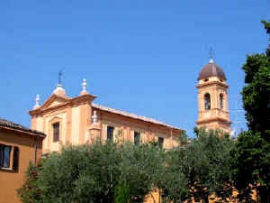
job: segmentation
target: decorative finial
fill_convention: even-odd
[[[34,109],[40,108],[40,97],[38,93],[36,96]]]
[[[209,51],[209,56],[210,58],[209,63],[214,63],[213,56],[213,49],[211,47]]]
[[[92,117],[92,123],[95,124],[96,124],[98,119],[97,112],[95,109],[93,116]]]
[[[88,94],[87,90],[86,89],[87,83],[85,78],[84,77],[82,84],[82,88],[81,95]]]

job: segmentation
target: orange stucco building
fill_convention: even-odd
[[[163,148],[167,149],[180,145],[179,138],[184,131],[184,130],[164,123],[156,120],[141,116],[93,103],[93,102],[96,97],[88,93],[86,89],[86,80],[83,80],[82,86],[82,90],[79,96],[72,98],[67,96],[65,91],[61,84],[58,85],[51,96],[41,105],[39,103],[39,96],[37,96],[35,108],[29,112],[32,117],[32,128],[43,132],[48,136],[44,139],[43,146],[43,154],[60,151],[62,146],[69,145],[77,145],[90,144],[98,138],[103,141],[110,140],[116,142],[132,142],[136,144],[140,142],[157,141]]]
[[[1,193],[0,198],[0,203],[19,203],[20,201],[17,195],[17,189],[21,187],[25,179],[25,173],[29,165],[29,162],[37,163],[40,159],[42,154],[42,141],[45,136],[45,134],[25,127],[15,123],[2,119],[0,119],[0,189]]]

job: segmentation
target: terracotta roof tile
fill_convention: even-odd
[[[209,63],[205,65],[201,71],[199,75],[198,80],[203,79],[214,76],[216,76],[225,80],[226,80],[226,77],[224,71],[219,66],[214,63]]]
[[[135,119],[137,119],[148,122],[160,125],[171,128],[182,131],[184,130],[177,127],[173,126],[170,125],[157,120],[143,116],[135,115],[137,114],[130,113],[120,110],[104,106],[98,104],[92,103],[92,107],[94,107],[94,108],[109,112],[120,115],[128,117]]]
[[[0,118],[0,127],[5,127],[10,129],[22,131],[22,132],[34,134],[41,137],[45,137],[46,135],[44,133],[34,130],[31,129],[16,123],[3,119]]]

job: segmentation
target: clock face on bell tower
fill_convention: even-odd
[[[198,113],[197,128],[205,127],[207,129],[218,129],[230,133],[230,128],[231,122],[229,117],[228,96],[227,89],[228,91],[228,86],[226,82],[226,77],[224,71],[220,67],[216,65],[212,59],[210,59],[209,63],[204,66],[199,75],[197,88],[198,90]]]

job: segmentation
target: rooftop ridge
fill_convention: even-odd
[[[0,118],[0,126],[5,127],[7,127],[11,129],[20,130],[27,133],[33,133],[40,136],[44,137],[47,136],[43,133],[39,131],[31,129],[19,124],[9,121],[5,119]]]
[[[184,129],[181,129],[179,128],[165,123],[152,118],[147,117],[143,116],[140,116],[136,114],[123,111],[124,110],[120,110],[113,108],[104,106],[99,104],[93,103],[92,102],[92,107],[102,110],[118,114],[124,116],[136,119],[142,120],[144,121],[153,123],[175,129],[182,131],[184,131]]]

